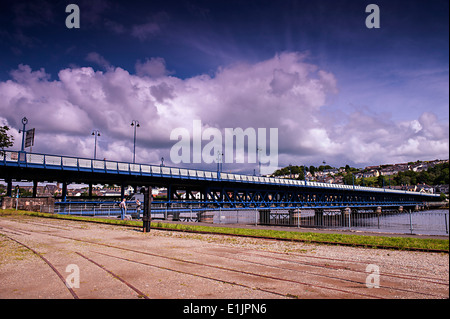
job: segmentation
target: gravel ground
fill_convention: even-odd
[[[221,299],[236,298],[337,298],[341,299],[368,298],[449,298],[449,254],[443,254],[343,247],[213,235],[195,234],[153,230],[145,235],[140,229],[63,220],[56,220],[25,216],[1,216],[0,221],[0,298],[74,298],[62,279],[74,278],[68,266],[75,265],[79,270],[79,287],[72,287],[78,298],[217,298]],[[42,259],[18,242],[26,245],[42,255],[60,273],[60,277]],[[368,288],[367,283],[372,284],[380,288]]]

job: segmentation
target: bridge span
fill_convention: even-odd
[[[1,151],[0,156],[0,179],[4,179],[8,185],[7,196],[12,196],[12,181],[26,181],[33,182],[36,188],[38,182],[58,182],[63,184],[61,201],[65,202],[67,198],[67,185],[71,183],[82,183],[90,185],[97,184],[113,184],[122,186],[122,198],[126,186],[141,187],[167,187],[167,201],[160,201],[165,204],[180,203],[195,204],[201,207],[212,209],[227,208],[309,208],[316,209],[339,208],[416,207],[440,200],[438,195],[380,188],[310,182],[300,180],[284,179],[183,168],[102,160],[64,156],[13,151]]]

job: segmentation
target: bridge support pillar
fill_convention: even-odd
[[[6,197],[11,197],[12,195],[12,179],[8,179],[6,180],[7,184],[7,190]]]
[[[215,215],[213,211],[204,211],[200,213],[199,212],[198,217],[200,222],[209,223],[213,223],[214,219],[214,215]],[[220,220],[220,215],[219,218]]]
[[[33,179],[33,184],[32,197],[35,198],[37,197],[37,191],[38,181],[34,180]]]
[[[341,211],[342,219],[342,226],[344,227],[348,227],[350,225],[351,211],[350,207],[346,207]]]
[[[168,203],[172,203],[171,202],[173,198],[173,191],[171,185],[168,185],[167,188],[167,199]]]
[[[323,209],[314,209],[314,225],[319,227],[323,226]]]
[[[264,225],[265,224],[270,224],[270,209],[260,209],[259,212],[260,219],[260,224]]]
[[[289,214],[290,222],[291,225],[296,225],[294,226],[300,227],[301,223],[301,211],[298,207],[297,209],[293,209],[289,210]]]
[[[67,183],[65,180],[62,185],[62,201],[66,201],[67,197]]]
[[[125,196],[125,185],[123,182],[121,185],[121,200],[123,200]]]

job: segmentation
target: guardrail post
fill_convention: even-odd
[[[410,229],[410,233],[413,234],[412,219],[412,212],[410,208],[409,213]]]
[[[380,229],[380,216],[382,213],[382,208],[383,207],[379,206],[376,208],[377,220],[378,229]]]
[[[446,230],[446,234],[450,233],[449,232],[448,223],[447,218],[448,214],[444,213],[445,225]]]
[[[348,211],[348,227],[351,228],[351,218],[352,212],[350,208]]]

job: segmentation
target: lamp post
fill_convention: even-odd
[[[140,127],[139,121],[135,120],[133,120],[131,124],[132,127],[134,127],[134,140],[133,157],[133,163],[135,163],[135,157],[136,141],[136,128],[139,127]]]
[[[222,170],[222,164],[223,156],[223,152],[219,151],[217,153],[217,171],[219,174]]]
[[[353,172],[352,174],[352,179],[353,189],[355,189],[355,177]]]
[[[22,137],[22,142],[21,151],[24,152],[25,148],[25,140],[26,126],[27,122],[28,124],[28,119],[25,117],[23,118],[22,119],[23,128],[21,132],[19,129],[19,133],[23,132],[21,133],[23,134]]]
[[[261,162],[260,158],[262,149],[258,146],[257,150],[258,152],[258,162],[259,176],[261,176]]]
[[[306,165],[303,165],[304,177],[305,187],[307,185],[307,181],[306,170]]]
[[[95,138],[94,147],[94,160],[96,159],[96,155],[97,141],[97,137],[100,136],[100,131],[98,130],[93,130],[92,134]]]

